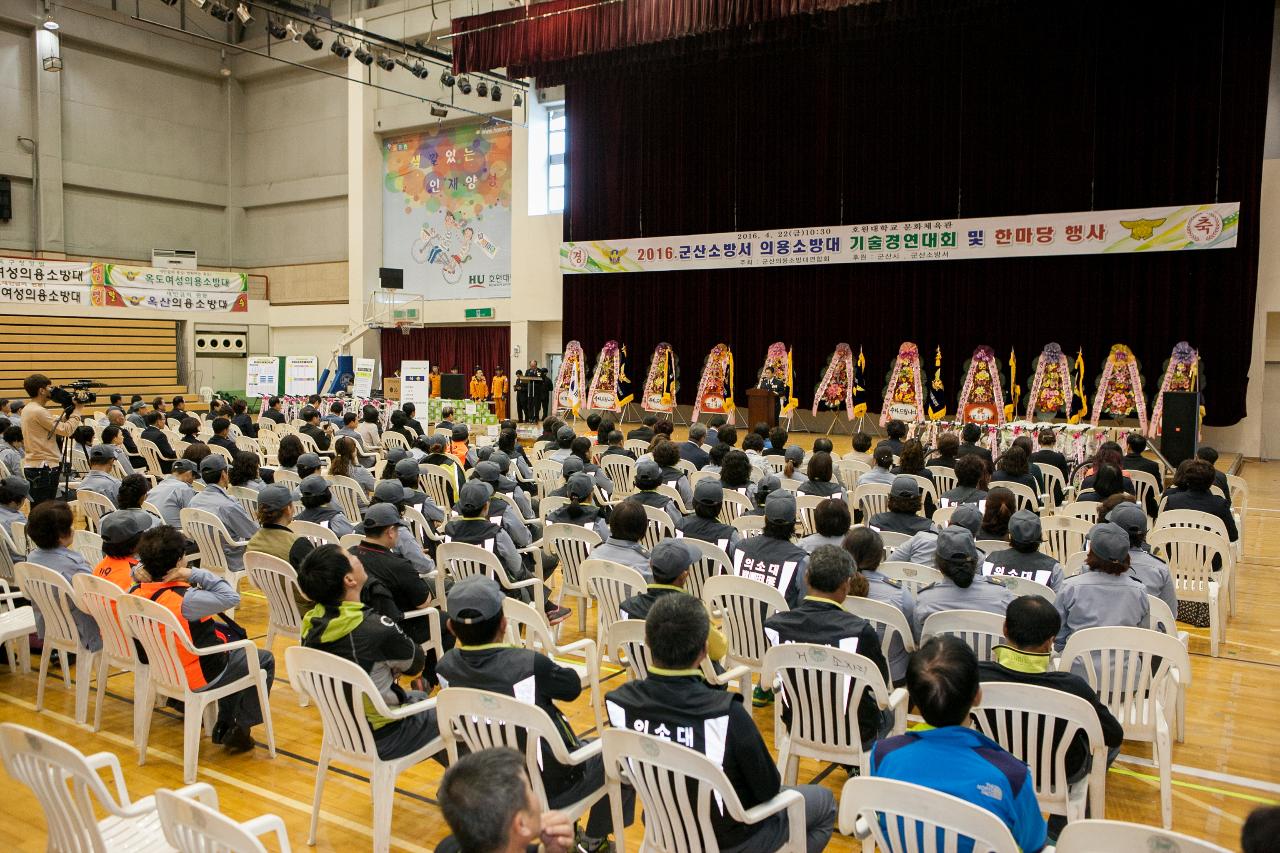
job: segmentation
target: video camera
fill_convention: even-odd
[[[82,379],[66,383],[65,386],[53,386],[50,390],[50,398],[56,403],[62,406],[67,414],[71,414],[77,406],[94,403],[97,399],[97,395],[88,389],[107,387],[105,383]]]

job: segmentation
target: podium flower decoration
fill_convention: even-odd
[[[919,349],[914,342],[902,342],[888,377],[880,420],[881,427],[895,417],[912,421],[921,421],[925,420]],[[908,406],[915,411],[914,417],[902,417],[907,414]]]
[[[579,341],[573,340],[566,345],[560,369],[557,376],[553,398],[553,410],[557,413],[568,410],[576,417],[579,413],[583,392],[587,386],[585,374],[585,359],[583,349]]]
[[[641,397],[641,406],[646,411],[658,413],[670,413],[675,405],[675,396],[679,389],[679,376],[678,359],[669,343],[664,342],[658,344],[654,351]]]
[[[1115,344],[1111,349],[1098,383],[1091,420],[1092,426],[1097,426],[1100,418],[1104,413],[1115,419],[1127,417],[1131,413],[1136,413],[1140,431],[1145,434],[1148,430],[1147,416],[1138,362],[1128,345]]]
[[[713,348],[704,361],[704,366],[693,408],[692,416],[695,422],[702,412],[731,413],[735,407],[733,400],[733,355],[728,345],[720,343]]]
[[[1162,433],[1162,421],[1164,396],[1166,392],[1201,392],[1203,384],[1199,353],[1184,340],[1175,345],[1167,362],[1159,391],[1152,410],[1148,434],[1155,438]],[[1203,398],[1201,397],[1201,416],[1204,412]]]
[[[820,409],[834,411],[844,408],[849,419],[853,418],[853,399],[855,376],[853,356],[850,345],[842,342],[838,344],[826,364],[822,378],[815,388],[812,414],[816,415]]]
[[[1028,398],[1027,419],[1032,420],[1037,412],[1058,413],[1066,414],[1072,398],[1072,389],[1070,369],[1068,359],[1058,343],[1052,342],[1045,346],[1038,360]]]
[[[982,423],[997,425],[1005,422],[1003,390],[1001,386],[1000,367],[992,348],[986,345],[981,345],[974,350],[969,362],[957,405],[957,416],[962,421],[977,420],[969,417],[969,406],[977,406],[985,410],[994,410],[991,417],[986,418]]]

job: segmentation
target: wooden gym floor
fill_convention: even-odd
[[[1249,514],[1245,521],[1246,551],[1239,577],[1239,610],[1229,623],[1222,658],[1209,658],[1204,632],[1192,632],[1193,680],[1189,690],[1186,743],[1174,745],[1174,828],[1237,850],[1242,820],[1259,804],[1280,802],[1280,722],[1275,712],[1280,706],[1280,628],[1273,623],[1274,603],[1280,599],[1280,538],[1272,526],[1280,517],[1280,463],[1246,463],[1241,470],[1251,488]],[[200,752],[199,779],[216,787],[223,811],[240,821],[271,811],[284,818],[294,849],[305,849],[321,730],[314,708],[299,708],[282,661],[287,642],[279,641],[273,650],[279,660],[271,701],[279,756],[270,761],[263,746],[243,756],[226,756],[206,739]],[[159,787],[181,787],[182,725],[171,711],[156,711],[146,765],[139,768],[131,738],[132,675],[111,676],[99,734],[74,724],[74,696],[51,677],[43,714],[34,712],[36,675],[14,675],[0,668],[0,719],[30,726],[67,741],[86,753],[108,750],[119,755],[131,795],[137,800]],[[395,850],[428,851],[448,832],[434,799],[442,768],[429,760],[400,777],[394,807],[392,842]],[[371,844],[369,789],[363,774],[337,769],[327,779],[317,845],[320,850],[366,850]],[[1149,745],[1128,742],[1108,776],[1107,816],[1111,818],[1158,824],[1159,801]],[[37,852],[46,846],[44,818],[31,792],[0,773],[0,849]],[[267,604],[259,594],[248,589],[237,617],[261,641]],[[805,760],[800,775],[803,783],[818,779],[838,794],[846,774]],[[580,733],[593,726],[586,693],[566,710]],[[753,712],[761,730],[772,747],[772,708]],[[852,840],[835,835],[829,850],[859,850]],[[565,641],[578,638],[576,614],[566,624]],[[639,842],[639,823],[627,833],[632,850]],[[611,669],[605,691],[625,677]]]

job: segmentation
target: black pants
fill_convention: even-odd
[[[30,501],[32,507],[43,501],[56,498],[61,474],[61,466],[56,467],[24,468],[24,474],[30,485]]]

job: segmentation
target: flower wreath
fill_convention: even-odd
[[[913,406],[916,411],[915,421],[924,421],[924,396],[921,383],[919,351],[917,345],[911,342],[903,342],[888,377],[888,382],[885,392],[880,421],[881,426],[885,426],[892,417],[890,409],[893,404],[904,404]]]
[[[1161,434],[1164,396],[1166,391],[1183,392],[1198,390],[1199,358],[1198,350],[1191,347],[1187,341],[1180,341],[1172,350],[1151,415],[1148,435],[1154,437]]]
[[[1136,411],[1140,431],[1145,434],[1148,430],[1148,423],[1137,360],[1129,347],[1123,344],[1117,344],[1112,347],[1098,384],[1091,421],[1092,426],[1097,426],[1101,415],[1105,412],[1116,418],[1126,417],[1131,411]]]
[[[1064,416],[1068,414],[1073,396],[1073,392],[1069,361],[1058,343],[1052,342],[1045,346],[1038,360],[1030,391],[1026,418],[1031,421],[1037,412],[1046,412],[1052,415],[1061,412]]]
[[[966,420],[965,411],[969,404],[982,404],[993,407],[997,414],[992,426],[1005,423],[1004,404],[999,367],[992,347],[980,344],[973,352],[957,404],[957,417],[961,420]]]
[[[821,407],[828,410],[845,409],[848,419],[853,420],[853,400],[855,373],[854,360],[850,345],[842,342],[838,344],[834,352],[829,358],[821,380],[815,388],[812,414],[816,415]]]

